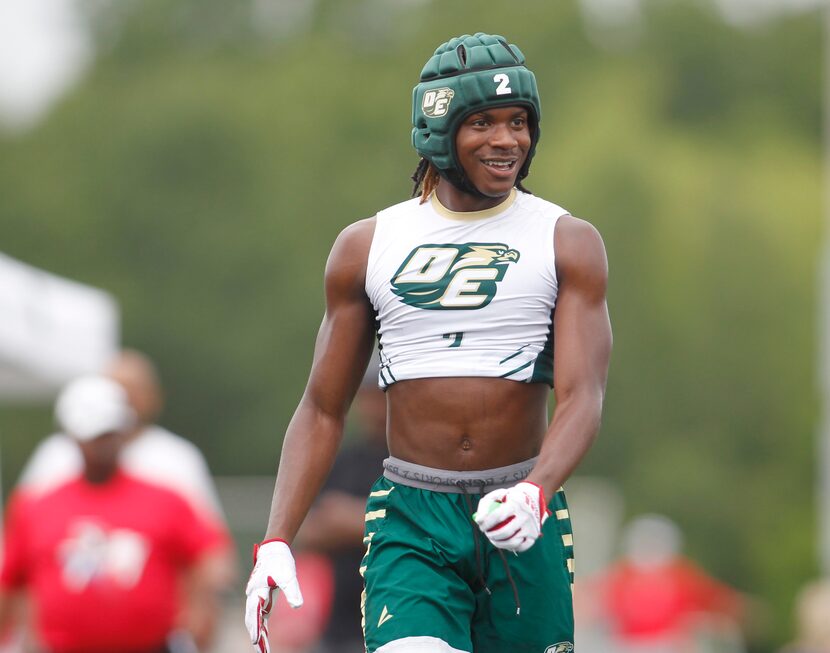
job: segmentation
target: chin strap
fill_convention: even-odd
[[[460,190],[478,199],[490,199],[486,195],[480,192],[469,180],[464,172],[453,168],[448,170],[438,170],[440,176]]]
[[[438,169],[436,165],[435,167],[441,177],[446,180],[458,189],[478,199],[493,199],[490,197],[480,192],[470,181],[464,171],[456,168],[445,169]],[[514,184],[518,184],[527,176],[530,163],[526,160],[516,179]]]

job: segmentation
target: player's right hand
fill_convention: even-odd
[[[261,653],[269,653],[270,649],[268,638],[268,617],[276,597],[276,590],[282,590],[290,606],[297,609],[304,603],[297,579],[295,562],[289,547],[283,540],[274,539],[266,541],[254,547],[254,566],[246,588],[245,624],[254,647]]]

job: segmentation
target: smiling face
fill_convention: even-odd
[[[487,198],[479,201],[483,204],[473,209],[488,208],[486,204],[493,206],[502,201],[515,185],[518,174],[527,157],[532,142],[527,109],[517,106],[489,108],[473,113],[462,122],[457,132],[455,141],[457,158],[471,184]],[[486,200],[492,198],[492,204]]]

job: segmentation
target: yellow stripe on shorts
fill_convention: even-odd
[[[386,514],[386,509],[379,509],[381,510],[370,511],[365,514],[365,522],[371,521],[377,519],[385,518]]]

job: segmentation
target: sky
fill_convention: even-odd
[[[91,36],[76,7],[79,0],[0,0],[0,127],[8,131],[24,131],[36,125],[54,104],[75,84],[79,82],[94,60],[94,51]],[[626,39],[636,38],[641,0],[580,0],[586,20],[586,26],[593,39],[607,42],[609,46],[624,45]],[[824,0],[711,0],[718,6],[726,20],[738,24],[749,24],[766,19],[783,11],[800,11],[820,5]],[[279,4],[280,0],[259,0],[257,5]],[[608,33],[605,28],[630,27]],[[614,43],[613,38],[622,38],[622,43]],[[315,0],[306,0],[310,5]]]

